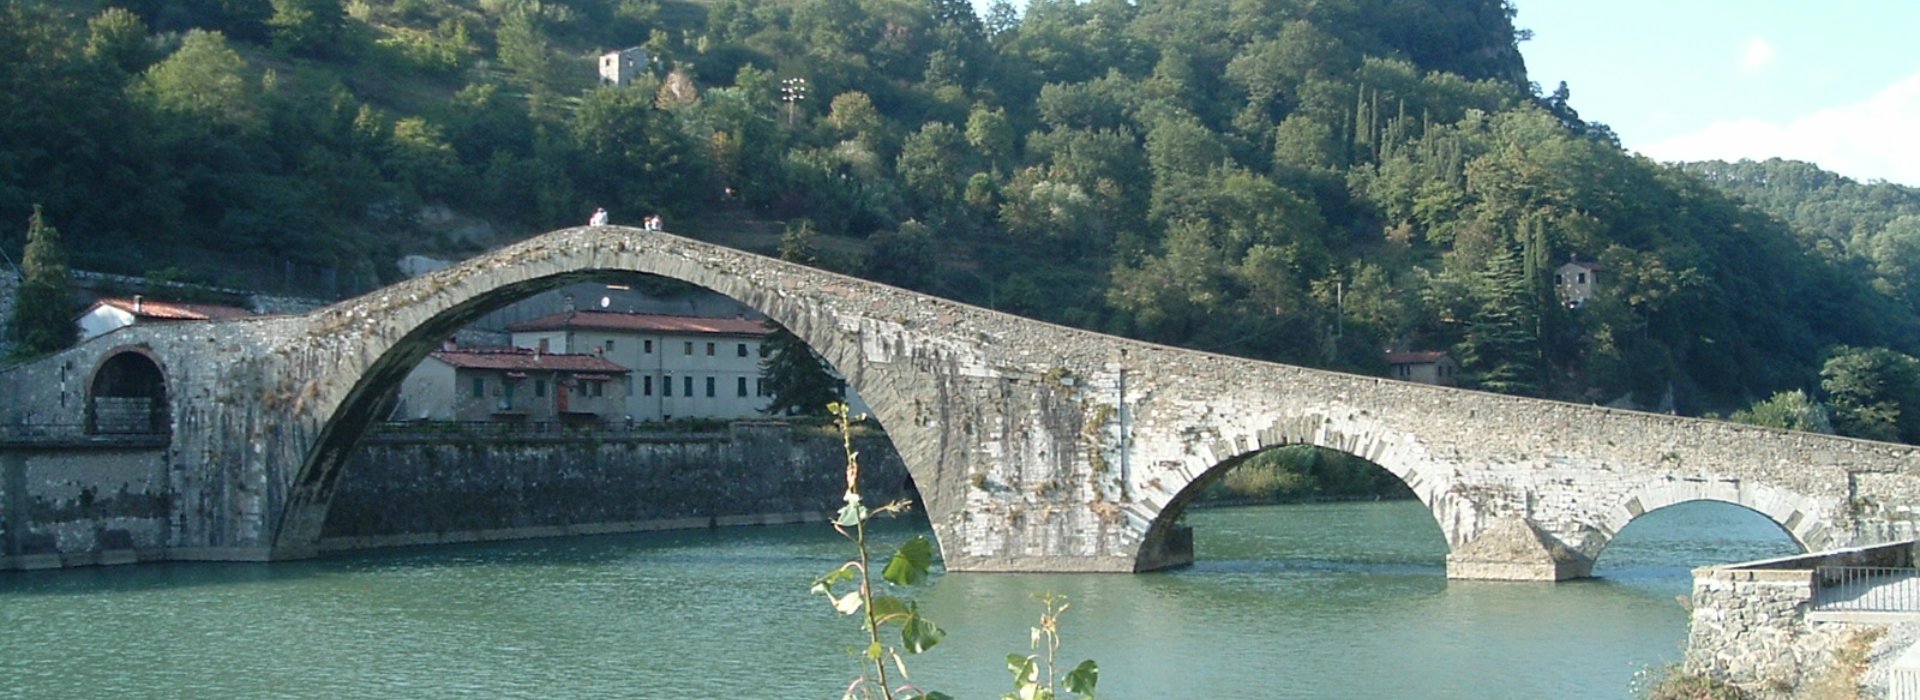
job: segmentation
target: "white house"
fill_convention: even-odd
[[[1554,276],[1554,284],[1564,305],[1568,308],[1579,308],[1593,295],[1598,283],[1597,274],[1600,266],[1590,262],[1574,261],[1566,264],[1557,269]]]
[[[598,72],[601,83],[616,86],[625,86],[643,74],[648,58],[644,49],[637,47],[605,52],[600,56]]]
[[[737,418],[758,416],[770,397],[760,372],[761,346],[771,331],[764,321],[743,317],[727,318],[599,311],[576,311],[558,313],[509,325],[513,346],[550,352],[591,353],[633,370],[632,380],[626,387],[624,414],[636,420],[665,420],[677,418]]]
[[[396,418],[447,421],[494,421],[590,423],[622,420],[629,370],[595,355],[562,354],[510,348],[480,349],[446,349],[432,352],[403,382]]]
[[[75,320],[80,330],[80,340],[86,340],[136,323],[158,323],[220,320],[252,316],[251,312],[242,308],[223,305],[176,302],[146,299],[139,295],[128,298],[109,297],[97,300]]]

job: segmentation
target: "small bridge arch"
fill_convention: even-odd
[[[1186,471],[1194,475],[1162,507],[1147,530],[1135,567],[1137,571],[1157,568],[1180,556],[1192,559],[1192,533],[1178,524],[1190,504],[1212,483],[1259,454],[1286,447],[1308,446],[1361,459],[1399,480],[1426,507],[1436,526],[1445,531],[1445,491],[1437,489],[1421,470],[1433,471],[1431,463],[1420,458],[1415,450],[1404,449],[1412,437],[1375,424],[1350,432],[1326,429],[1333,421],[1327,415],[1311,414],[1273,418],[1268,428],[1251,430],[1228,436],[1216,442],[1226,450],[1239,450],[1212,464],[1202,464],[1204,458],[1194,455]]]
[[[170,401],[166,370],[151,348],[143,345],[130,345],[115,348],[104,354],[92,372],[87,391],[85,429],[88,434],[163,434],[171,432]]]

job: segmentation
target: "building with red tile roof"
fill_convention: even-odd
[[[227,305],[181,302],[145,298],[137,295],[130,297],[108,297],[100,299],[93,304],[76,319],[83,340],[105,334],[114,330],[139,323],[209,321],[248,317],[254,314],[246,309]]]

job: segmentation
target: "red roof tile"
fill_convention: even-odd
[[[1448,353],[1441,351],[1416,351],[1410,352],[1386,353],[1386,359],[1389,364],[1433,364],[1448,358]]]
[[[130,298],[109,297],[98,300],[95,305],[109,306],[148,320],[221,320],[246,317],[254,315],[246,309],[225,305],[175,302],[143,298],[137,302]]]
[[[607,373],[625,375],[630,371],[624,367],[597,355],[540,353],[527,349],[491,349],[487,350],[435,350],[430,356],[457,368],[518,371],[553,371]]]
[[[559,313],[513,324],[508,327],[509,331],[545,331],[571,329],[587,329],[748,336],[764,336],[772,332],[763,320],[743,318],[729,318],[595,311],[576,311]]]

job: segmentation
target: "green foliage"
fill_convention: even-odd
[[[33,358],[71,346],[77,338],[77,329],[73,321],[75,309],[69,285],[69,272],[57,229],[45,223],[40,206],[36,205],[29,220],[23,270],[24,278],[19,289],[13,313],[7,324],[8,339],[13,343],[10,354],[13,359]]]
[[[1778,393],[1731,415],[1730,420],[1741,423],[1790,430],[1831,434],[1835,432],[1826,409],[1800,389]]]
[[[761,363],[762,376],[767,381],[772,398],[765,412],[770,415],[816,415],[842,400],[840,384],[824,361],[796,336],[784,327],[777,327],[762,345],[764,356]]]
[[[982,21],[964,1],[720,0],[703,8],[644,0],[569,2],[410,0],[135,0],[84,17],[69,3],[27,0],[0,9],[0,217],[25,217],[36,202],[69,233],[76,265],[124,273],[171,264],[277,291],[343,295],[379,283],[375,261],[405,253],[451,254],[572,223],[596,205],[633,216],[810,221],[835,267],[1059,322],[1262,359],[1378,373],[1381,347],[1459,348],[1485,387],[1583,401],[1674,399],[1679,412],[1723,411],[1807,383],[1835,344],[1920,353],[1920,191],[1852,181],[1786,161],[1664,168],[1620,150],[1603,125],[1582,121],[1569,88],[1538,95],[1525,74],[1507,1],[1397,0],[1378,13],[1353,2],[1249,0],[1221,3],[1034,2],[1024,15],[1001,3]],[[1601,265],[1595,298],[1566,311],[1546,281],[1553,267],[1575,257]],[[652,60],[632,86],[597,86],[592,58],[601,50],[643,44]],[[493,240],[451,235],[436,223],[444,209],[500,232]],[[779,84],[805,78],[808,97],[782,103]]]
[[[1233,466],[1204,489],[1199,498],[1204,501],[1278,502],[1386,498],[1406,498],[1412,495],[1405,483],[1381,467],[1356,456],[1309,446],[1289,446],[1260,452]]]
[[[1013,675],[1013,690],[1002,696],[1002,700],[1055,700],[1060,689],[1090,700],[1094,697],[1099,675],[1098,665],[1092,660],[1085,660],[1066,673],[1063,679],[1057,675],[1055,660],[1061,642],[1059,619],[1070,606],[1065,597],[1052,594],[1038,596],[1044,605],[1039,624],[1030,630],[1030,646],[1036,653],[1026,655],[1010,654],[1006,657],[1008,670]]]
[[[1920,359],[1884,348],[1863,348],[1839,347],[1834,350],[1821,371],[1822,387],[1831,411],[1834,426],[1840,434],[1859,438],[1920,444]]]

